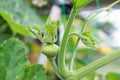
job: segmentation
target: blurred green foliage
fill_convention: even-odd
[[[109,72],[107,75],[107,80],[119,80],[120,78],[120,71],[119,73],[117,72]]]
[[[2,0],[0,3],[0,15],[4,18],[5,22],[6,20],[7,22],[14,33],[19,33],[23,35],[29,36],[33,36],[24,28],[28,25],[33,26],[36,24],[42,24],[42,22],[39,15],[37,15],[36,11],[33,9],[27,1],[28,0]]]
[[[7,40],[2,43],[0,47],[0,63],[1,61],[0,66],[0,80],[45,80],[46,78],[45,74],[46,74],[45,70],[43,66],[39,64],[36,64],[29,66],[29,62],[27,58],[27,54],[28,52],[27,48],[22,41],[19,40],[14,38],[11,38]]]

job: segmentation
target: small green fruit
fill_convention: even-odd
[[[47,45],[43,46],[41,50],[43,54],[45,54],[48,58],[52,58],[56,56],[59,51],[59,46],[58,46],[55,44],[45,44]]]

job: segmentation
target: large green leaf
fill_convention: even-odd
[[[36,13],[34,9],[31,7],[30,6],[28,2],[26,1],[28,0],[1,0],[0,3],[0,14],[7,22],[10,26],[11,28],[14,32],[17,32],[24,35],[31,36],[31,35],[26,29],[25,31],[25,26],[29,25],[34,26],[35,24],[39,24],[37,25],[41,24],[41,21],[39,17]]]
[[[27,51],[25,45],[20,41],[16,39],[12,38],[13,39],[10,39],[6,41],[2,44],[1,43],[0,50],[0,63],[1,61],[0,66],[0,80],[21,80],[20,77],[22,77],[24,72],[24,66],[28,64],[28,61],[26,55]]]
[[[46,76],[44,75],[46,75],[45,70],[43,66],[39,64],[37,64],[30,66],[26,67],[25,72],[25,74],[22,80],[46,80]]]
[[[10,39],[5,41],[1,44],[0,49],[0,80],[45,80],[45,70],[43,66],[38,64],[30,66],[28,66],[29,64],[29,62],[27,58],[27,49],[25,45],[19,40],[14,38],[12,38]]]

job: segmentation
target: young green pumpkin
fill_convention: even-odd
[[[59,50],[59,46],[58,46],[55,44],[47,44],[43,46],[41,50],[43,54],[44,54],[49,58],[53,58],[58,54]]]

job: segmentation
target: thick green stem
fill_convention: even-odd
[[[101,67],[119,58],[120,58],[120,48],[119,50],[115,50],[115,51],[99,59],[95,61],[80,69],[72,71],[75,73],[73,78],[77,78],[74,80],[78,80],[87,74],[91,72],[96,70]]]
[[[68,39],[69,32],[71,28],[73,20],[75,17],[77,13],[77,11],[73,8],[71,12],[70,16],[68,20],[68,22],[66,26],[66,27],[63,38],[61,43],[60,52],[58,56],[58,65],[61,71],[64,75],[67,75],[67,71],[65,61],[65,51]]]
[[[117,50],[112,53],[103,57],[103,58],[97,60],[82,68],[78,70],[74,70],[71,72],[76,74],[72,74],[74,75],[70,77],[70,80],[78,80],[90,72],[95,70],[105,65],[106,64],[107,64],[114,60],[118,58],[120,58],[120,50]],[[103,11],[101,8],[99,12],[98,10],[98,14],[95,14],[95,15],[91,17],[92,14],[86,19],[85,26],[87,22],[97,16],[100,12],[109,10],[111,8],[115,5],[120,2],[120,0],[118,0],[116,1],[106,8],[103,8]],[[70,68],[71,70],[73,65],[73,64],[76,53],[75,54],[77,46],[79,41],[78,40],[77,43],[75,46],[74,53],[71,61]],[[81,33],[84,31],[85,27],[84,25],[81,30]],[[79,38],[77,39],[79,40]]]
[[[54,70],[56,74],[60,79],[65,80],[65,78],[60,72],[57,66],[54,58],[50,59],[49,58],[50,64],[51,62],[52,67]]]

